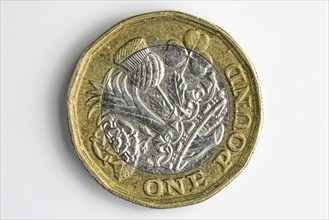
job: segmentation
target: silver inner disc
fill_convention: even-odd
[[[116,153],[127,163],[143,171],[156,174],[174,174],[190,170],[198,166],[208,159],[215,151],[222,139],[228,123],[228,103],[227,93],[219,74],[209,62],[197,53],[175,46],[154,46],[137,52],[131,55],[120,64],[109,78],[102,98],[102,125],[108,140]]]

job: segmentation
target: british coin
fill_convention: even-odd
[[[77,155],[91,174],[105,189],[122,198],[144,206],[158,208],[167,208],[183,206],[198,203],[217,193],[235,178],[247,164],[253,152],[260,130],[262,119],[261,98],[256,73],[250,61],[237,44],[228,34],[218,27],[203,20],[181,12],[165,11],[139,15],[123,21],[108,30],[88,48],[79,60],[69,86],[67,97],[67,113],[72,141]]]

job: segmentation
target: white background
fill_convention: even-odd
[[[1,218],[18,218],[46,219],[51,218],[107,219],[114,218],[177,218],[194,219],[213,218],[328,218],[328,26],[328,2],[103,2],[1,2]],[[238,42],[251,59],[257,70],[262,91],[265,117],[262,132],[254,154],[249,164],[242,174],[223,190],[205,202],[195,205],[176,209],[160,210],[141,207],[116,197],[104,190],[89,174],[76,157],[70,142],[65,113],[65,100],[66,90],[75,65],[84,49],[106,30],[121,20],[136,14],[158,10],[179,10],[201,17],[222,27]]]

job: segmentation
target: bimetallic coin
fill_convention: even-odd
[[[82,56],[77,66],[68,91],[67,104],[68,118],[72,140],[77,154],[88,170],[101,185],[114,194],[133,202],[149,207],[166,208],[188,205],[205,200],[223,188],[241,172],[251,156],[260,130],[262,115],[260,95],[255,71],[246,56],[230,36],[219,28],[195,17],[179,12],[166,11],[140,15],[126,20],[113,27],[98,39]]]

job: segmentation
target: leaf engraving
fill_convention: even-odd
[[[131,175],[134,169],[133,168],[133,167],[125,163],[122,163],[118,165],[114,165],[114,173],[115,179],[116,177],[118,181],[121,181],[125,179]]]
[[[110,68],[108,72],[106,74],[102,83],[91,80],[89,82],[92,87],[91,89],[86,91],[86,95],[90,96],[88,97],[90,98],[86,101],[86,105],[89,109],[87,113],[87,118],[90,119],[94,113],[99,112],[100,112],[101,106],[101,101],[104,89],[106,86],[107,81],[109,76],[113,73],[114,69],[112,68]]]
[[[184,108],[185,98],[185,92],[187,87],[186,86],[184,78],[175,71],[173,75],[169,78],[169,82],[168,89],[170,93],[170,95],[169,96],[172,101],[177,107]]]
[[[170,110],[165,100],[161,98],[159,94],[155,94],[155,96],[150,98],[150,101],[149,99],[151,109],[157,113],[159,115],[166,117],[170,114]]]
[[[192,29],[188,31],[187,32],[184,38],[184,41],[187,48],[188,49],[201,53],[206,51],[209,45],[209,37],[205,34],[201,33],[198,31]]]
[[[214,135],[215,143],[218,144],[219,144],[221,139],[222,139],[224,132],[224,125],[222,124],[215,130]]]

